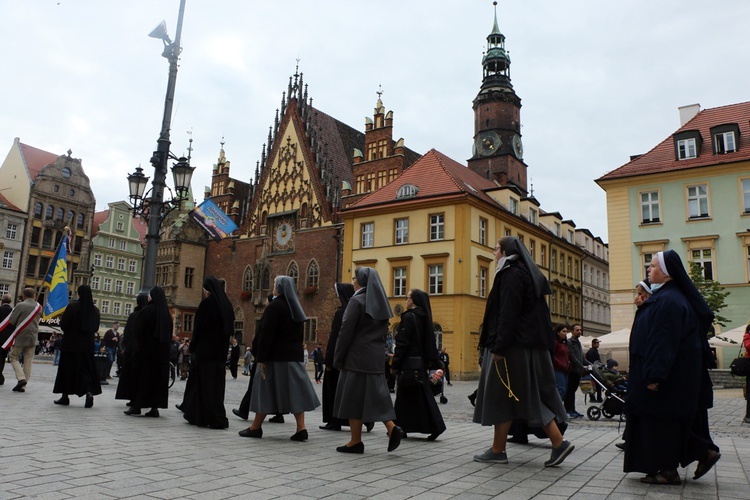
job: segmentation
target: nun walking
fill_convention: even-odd
[[[554,370],[550,354],[554,349],[555,340],[551,324],[549,311],[544,295],[552,293],[549,284],[522,243],[514,236],[500,239],[495,249],[496,270],[492,289],[488,298],[479,343],[484,352],[481,365],[482,370],[477,393],[474,422],[487,426],[494,426],[492,445],[484,452],[474,456],[474,461],[508,464],[506,446],[509,430],[514,420],[523,422],[530,427],[541,427],[549,438],[553,447],[550,459],[544,462],[544,467],[557,466],[573,451],[574,446],[563,438],[559,425],[567,421],[565,409],[556,387]]]
[[[91,289],[88,285],[81,285],[78,289],[78,300],[73,302],[68,305],[60,320],[60,326],[64,333],[62,341],[61,356],[55,381],[53,393],[62,394],[61,398],[53,403],[65,406],[70,405],[69,394],[74,394],[80,397],[85,396],[85,408],[91,408],[95,402],[93,396],[102,393],[94,358],[94,335],[98,330],[100,322],[100,314],[93,301]]]
[[[189,376],[184,401],[180,406],[185,418],[190,424],[215,429],[226,429],[228,425],[224,404],[226,376],[225,364],[227,351],[234,328],[234,311],[224,289],[224,284],[214,276],[208,276],[203,283],[203,297],[195,316],[195,323],[190,351],[194,356],[193,366]]]
[[[133,355],[136,347],[136,334],[135,330],[139,315],[142,310],[148,303],[148,294],[140,294],[136,296],[136,306],[133,311],[128,317],[121,337],[120,346],[122,350],[122,359],[120,372],[116,392],[115,399],[128,401],[127,406],[131,406],[132,399],[135,391],[135,380],[136,366],[133,359]]]
[[[364,444],[361,439],[363,422],[384,422],[389,438],[388,451],[394,451],[399,445],[404,434],[402,429],[394,423],[396,416],[385,378],[383,356],[389,320],[392,316],[386,293],[376,270],[368,267],[360,267],[355,270],[354,285],[355,291],[344,312],[334,355],[334,367],[340,371],[333,411],[337,418],[349,420],[351,439],[344,445],[336,448],[338,452],[364,454]]]
[[[141,408],[152,408],[143,416],[148,417],[159,417],[159,408],[168,408],[168,388],[170,344],[172,336],[172,320],[163,288],[156,286],[150,290],[148,303],[138,315],[135,327],[135,337],[136,345],[133,357],[134,363],[133,397],[131,403],[130,409],[125,411],[125,415],[141,415]]]
[[[262,424],[267,414],[293,414],[296,422],[296,433],[289,438],[293,441],[305,442],[308,438],[305,422],[305,412],[316,409],[320,404],[304,365],[303,342],[303,326],[307,318],[299,301],[294,281],[291,277],[282,275],[275,278],[273,292],[274,298],[265,309],[259,323],[256,358],[257,367],[250,398],[250,410],[256,414],[249,428],[239,432],[240,437],[261,438],[263,434]]]
[[[683,482],[677,468],[698,461],[693,479],[697,479],[709,472],[722,456],[710,437],[707,411],[713,404],[713,391],[708,369],[716,367],[706,338],[714,318],[714,314],[690,279],[678,254],[673,249],[657,253],[648,270],[651,294],[639,307],[634,320],[629,344],[630,360],[628,383],[628,393],[625,404],[626,414],[624,472],[639,472],[647,474],[640,480],[647,484],[666,485],[679,485]]]

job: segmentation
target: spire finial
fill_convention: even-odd
[[[192,147],[193,139],[192,137],[193,131],[192,127],[187,133],[189,137],[189,147],[187,148],[188,154],[188,163],[190,163],[192,153],[193,149]]]
[[[382,93],[383,95],[384,91],[382,91],[382,84],[379,84],[379,89],[376,93],[378,96],[379,101],[382,97]]]
[[[497,1],[493,1],[494,11],[494,22],[493,29],[492,33],[500,33],[500,32],[497,19]]]

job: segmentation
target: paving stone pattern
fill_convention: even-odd
[[[439,405],[449,429],[434,442],[427,442],[426,436],[410,435],[395,452],[388,453],[384,426],[378,424],[370,434],[364,434],[365,452],[362,456],[337,453],[334,448],[347,442],[349,433],[318,430],[321,420],[320,408],[305,417],[310,439],[303,444],[288,440],[296,430],[291,415],[285,424],[265,423],[263,439],[240,438],[236,433],[249,424],[231,415],[247,387],[247,376],[234,381],[227,375],[226,406],[230,421],[229,430],[202,429],[188,425],[173,405],[181,401],[185,382],[178,380],[170,391],[170,409],[162,410],[160,419],[124,416],[124,402],[114,400],[116,378],[96,397],[93,409],[83,409],[84,398],[72,397],[70,407],[54,406],[52,388],[57,368],[43,360],[36,362],[26,393],[10,392],[15,383],[10,367],[5,370],[6,384],[0,387],[0,472],[0,499],[30,498],[49,499],[79,498],[244,499],[299,498],[372,499],[480,499],[491,498],[526,499],[622,499],[641,498],[750,499],[750,425],[741,425],[745,404],[740,390],[718,391],[710,417],[714,439],[721,448],[722,458],[716,468],[698,482],[688,479],[680,486],[656,486],[639,483],[640,474],[622,473],[622,453],[614,445],[622,437],[616,420],[591,421],[585,418],[572,421],[566,436],[577,448],[560,467],[543,468],[550,453],[549,442],[530,437],[530,445],[508,444],[508,465],[476,463],[471,458],[491,445],[492,429],[471,423],[472,409],[466,397],[477,383],[457,381],[447,389],[448,404]],[[680,472],[684,480],[692,477],[695,464]],[[578,402],[578,411],[586,413],[582,395]],[[319,394],[322,385],[313,384]]]

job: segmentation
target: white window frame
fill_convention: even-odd
[[[125,303],[124,306],[124,310],[123,312],[124,316],[128,316],[132,313],[133,305],[130,303]]]
[[[95,253],[94,256],[94,266],[101,267],[102,263],[102,255],[98,253]]]
[[[109,310],[110,302],[109,300],[102,300],[100,309],[102,314],[109,314]]]
[[[6,239],[13,240],[17,239],[16,238],[18,229],[18,225],[14,223],[9,223],[7,224],[6,233]]]
[[[117,267],[118,271],[123,271],[125,270],[125,266],[126,260],[123,258],[118,258]]]
[[[128,263],[128,271],[131,272],[136,272],[137,267],[136,260],[132,259],[130,259]]]
[[[115,283],[115,293],[123,293],[123,280],[116,280]]]
[[[694,248],[690,250],[690,261],[701,265],[703,277],[706,279],[715,279],[715,268],[713,259],[714,251],[710,248]]]
[[[109,248],[115,248],[116,244],[115,243],[115,238],[111,237],[109,239],[109,245],[108,243]]]
[[[90,282],[90,283],[92,290],[98,290],[99,288],[100,278],[97,276],[91,277]]]
[[[10,284],[2,283],[0,283],[0,295],[9,294],[10,292]]]
[[[116,301],[117,302],[113,302],[113,315],[119,316],[121,313],[121,303]]]
[[[487,226],[488,222],[486,218],[480,217],[479,220],[479,244],[485,246],[487,245]]]
[[[440,241],[444,240],[445,236],[445,213],[439,214],[430,214],[430,241]]]
[[[536,209],[530,208],[529,211],[529,222],[532,224],[536,225],[537,223],[538,217],[538,213]]]
[[[740,179],[740,187],[742,196],[743,212],[745,214],[750,214],[750,178]]]
[[[734,152],[738,149],[737,148],[734,131],[727,131],[729,132],[718,133],[714,135],[714,140],[715,150],[717,154],[724,154]]]
[[[112,256],[106,256],[105,261],[105,267],[108,269],[114,269],[114,257]]]
[[[432,264],[428,266],[428,290],[430,295],[442,295],[444,288],[444,268],[443,264]]]
[[[641,224],[657,223],[661,222],[659,190],[654,190],[652,191],[639,192],[639,199],[641,211]]]
[[[695,158],[697,157],[697,147],[695,138],[688,138],[686,139],[678,140],[677,144],[678,156],[678,160],[683,160]]]
[[[132,295],[134,294],[134,290],[135,284],[134,282],[128,281],[126,285],[126,294],[128,295]]]
[[[480,267],[479,274],[479,294],[480,298],[486,298],[487,284],[488,268],[484,267]]]
[[[519,201],[513,197],[509,197],[509,211],[515,215],[518,215]]]
[[[361,224],[361,248],[374,248],[374,222],[369,222]]]
[[[407,244],[408,242],[409,219],[407,218],[395,219],[395,227],[394,244],[398,245]]]
[[[112,286],[112,279],[110,278],[104,278],[103,283],[103,291],[106,292],[111,292]]]
[[[13,269],[14,259],[14,252],[7,250],[3,252],[2,268],[5,269]]]
[[[393,293],[395,297],[405,297],[407,293],[407,267],[397,267],[393,269]]]
[[[687,203],[688,209],[688,217],[691,219],[710,218],[710,210],[708,186],[707,182],[699,184],[689,185],[686,188]],[[703,211],[705,203],[705,214]]]
[[[119,220],[116,224],[116,230],[119,231],[124,231],[124,223],[120,221]]]
[[[123,240],[121,240],[120,243],[120,250],[125,251],[127,248],[127,241]]]

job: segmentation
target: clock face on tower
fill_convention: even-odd
[[[475,146],[478,153],[483,156],[490,156],[498,153],[502,144],[502,140],[496,132],[492,131],[486,131],[478,134],[475,142]]]
[[[273,237],[273,250],[276,252],[285,252],[293,249],[293,238],[294,234],[292,220],[283,218],[285,219],[280,219],[276,222]]]
[[[518,134],[515,134],[512,139],[512,146],[514,154],[520,161],[523,157],[523,147],[522,143],[521,138]]]

